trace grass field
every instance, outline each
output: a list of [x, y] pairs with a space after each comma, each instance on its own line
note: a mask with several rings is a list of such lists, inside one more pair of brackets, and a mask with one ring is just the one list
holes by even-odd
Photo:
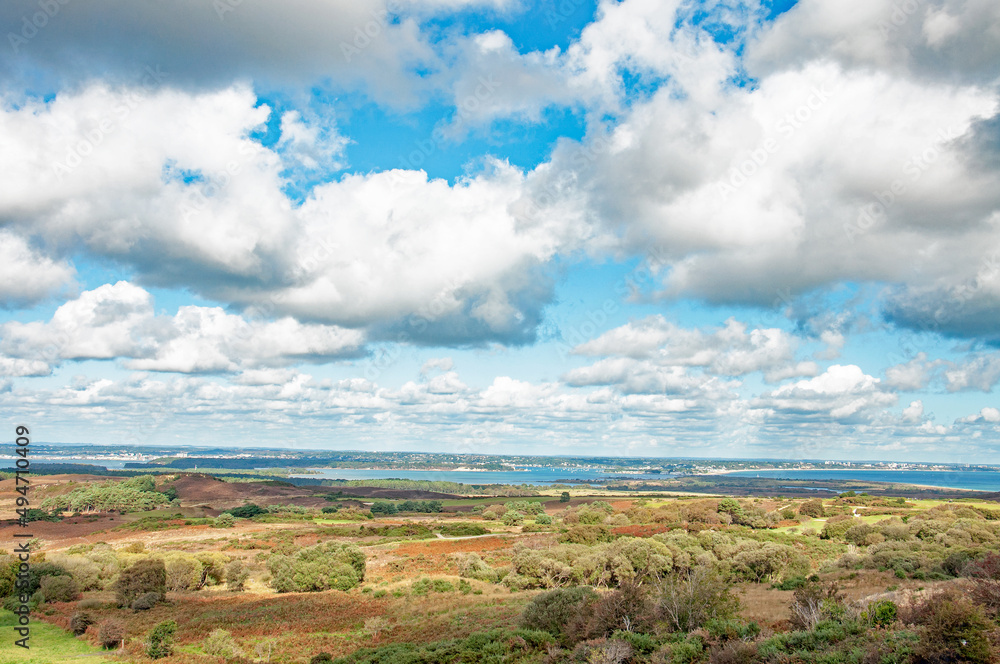
[[93, 647], [83, 640], [75, 638], [70, 633], [52, 625], [38, 621], [32, 621], [30, 625], [31, 632], [28, 651], [14, 645], [15, 635], [13, 628], [17, 623], [17, 617], [11, 612], [0, 610], [0, 634], [4, 635], [0, 641], [0, 664], [66, 664], [70, 663], [83, 664], [111, 664], [112, 659], [99, 654], [101, 651]]

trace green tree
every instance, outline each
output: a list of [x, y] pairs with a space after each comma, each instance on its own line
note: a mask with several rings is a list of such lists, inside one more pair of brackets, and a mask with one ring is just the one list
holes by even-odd
[[151, 631], [145, 644], [145, 652], [150, 658], [155, 659], [166, 657], [172, 654], [173, 650], [173, 638], [177, 628], [176, 622], [172, 620], [168, 620], [157, 624]]
[[568, 491], [563, 491], [560, 496], [560, 497], [559, 501], [564, 503], [569, 502], [570, 502], [570, 495]]

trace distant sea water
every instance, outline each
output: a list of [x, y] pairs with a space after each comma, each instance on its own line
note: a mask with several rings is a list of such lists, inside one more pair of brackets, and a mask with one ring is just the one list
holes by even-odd
[[967, 489], [996, 492], [1000, 490], [1000, 471], [950, 471], [835, 469], [816, 469], [814, 470], [769, 470], [732, 472], [727, 474], [737, 476], [786, 479], [795, 480], [851, 480], [922, 485], [946, 488]]
[[[664, 480], [675, 476], [667, 473], [657, 474], [635, 472], [611, 473], [596, 469], [567, 469], [543, 467], [527, 467], [511, 471], [472, 471], [386, 470], [331, 468], [313, 468], [316, 474], [294, 474], [290, 476], [319, 479], [385, 479], [392, 478], [455, 482], [465, 484], [528, 484], [541, 485], [565, 482], [605, 482], [612, 479]], [[728, 473], [735, 476], [803, 480], [849, 480], [898, 483], [995, 492], [1000, 491], [1000, 471], [959, 471], [883, 470], [849, 469], [814, 469], [810, 470], [753, 470]], [[126, 460], [86, 459], [39, 460], [42, 463], [62, 462], [100, 465], [111, 469], [124, 467]]]

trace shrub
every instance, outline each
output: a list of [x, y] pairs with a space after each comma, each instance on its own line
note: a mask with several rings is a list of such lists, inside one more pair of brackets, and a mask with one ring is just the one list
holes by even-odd
[[965, 662], [973, 664], [986, 664], [992, 661], [992, 649], [986, 635], [990, 627], [981, 609], [955, 590], [936, 594], [910, 612], [908, 620], [922, 627], [914, 661], [923, 664], [942, 664], [954, 662]]
[[882, 599], [870, 603], [866, 609], [861, 613], [861, 618], [871, 626], [884, 628], [889, 626], [895, 622], [898, 614], [898, 608], [896, 604], [890, 600], [886, 599]]
[[119, 607], [129, 607], [136, 598], [145, 593], [155, 592], [163, 599], [166, 591], [166, 572], [164, 564], [161, 560], [143, 559], [121, 572], [118, 579], [113, 585]]
[[212, 551], [195, 554], [195, 558], [200, 564], [202, 568], [199, 586], [208, 585], [217, 585], [225, 582], [225, 568], [227, 563], [230, 562], [230, 558], [224, 554]]
[[223, 513], [214, 519], [214, 527], [219, 528], [231, 528], [235, 526], [235, 518], [233, 514], [229, 513]]
[[379, 514], [388, 515], [393, 515], [398, 513], [398, 509], [395, 503], [380, 501], [376, 501], [371, 506], [370, 510], [373, 515]]
[[587, 661], [594, 664], [622, 664], [627, 661], [630, 661], [634, 653], [631, 644], [622, 640], [615, 639], [606, 641], [599, 642], [588, 648], [587, 653]]
[[70, 620], [70, 630], [76, 637], [84, 634], [89, 626], [95, 623], [95, 621], [92, 615], [86, 612], [78, 611], [73, 614]]
[[675, 574], [662, 581], [656, 589], [654, 595], [655, 608], [657, 615], [671, 631], [689, 631], [699, 628], [711, 619], [723, 619], [731, 617], [738, 608], [739, 602], [724, 579], [702, 568], [696, 568], [687, 574]]
[[203, 566], [195, 557], [186, 554], [174, 553], [165, 560], [166, 588], [172, 591], [188, 590], [201, 586]]
[[798, 510], [799, 514], [816, 518], [821, 518], [825, 516], [825, 509], [822, 500], [817, 498], [808, 500], [801, 504]]
[[709, 658], [708, 660], [710, 664], [752, 664], [759, 661], [757, 644], [749, 643], [737, 640], [728, 642], [726, 644], [718, 646], [709, 651]]
[[249, 573], [244, 563], [240, 560], [236, 559], [228, 563], [225, 568], [225, 577], [227, 589], [237, 592], [241, 592], [244, 590], [246, 581], [249, 577]]
[[563, 491], [560, 496], [559, 502], [570, 502], [571, 497], [568, 491]]
[[592, 609], [593, 613], [587, 627], [588, 636], [592, 638], [608, 636], [619, 630], [627, 632], [645, 632], [651, 627], [654, 620], [653, 609], [644, 592], [640, 587], [629, 583], [610, 593], [603, 595]]
[[476, 536], [490, 534], [491, 531], [477, 524], [465, 523], [457, 524], [445, 524], [434, 527], [443, 535], [454, 537], [471, 536]]
[[48, 560], [62, 567], [68, 575], [72, 577], [82, 591], [103, 589], [102, 569], [99, 565], [83, 556], [77, 555], [55, 555], [46, 556]]
[[1000, 554], [990, 552], [984, 559], [968, 566], [966, 572], [973, 582], [970, 596], [972, 600], [994, 615], [1000, 614]]
[[201, 649], [207, 654], [228, 659], [241, 656], [242, 652], [231, 633], [223, 629], [215, 629], [206, 637]]
[[732, 558], [732, 572], [737, 578], [758, 582], [773, 580], [783, 572], [788, 576], [803, 575], [809, 571], [809, 562], [792, 547], [771, 542], [757, 542], [750, 540], [744, 540], [737, 545]]
[[173, 638], [177, 627], [176, 622], [172, 620], [168, 620], [157, 624], [151, 631], [145, 644], [145, 651], [148, 656], [153, 659], [157, 659], [169, 656], [173, 650]]
[[271, 585], [279, 592], [323, 591], [328, 589], [347, 590], [360, 584], [364, 579], [366, 564], [365, 555], [356, 545], [347, 543], [326, 543], [303, 549], [292, 555], [273, 554], [267, 562], [271, 577]]
[[520, 624], [527, 629], [544, 631], [553, 635], [565, 646], [571, 645], [585, 635], [587, 617], [599, 597], [592, 588], [578, 586], [553, 590], [536, 596], [526, 607], [521, 617]]
[[46, 602], [67, 602], [74, 601], [80, 597], [80, 591], [76, 582], [69, 576], [46, 576], [41, 578], [39, 589], [44, 597]]
[[485, 562], [478, 554], [468, 552], [460, 562], [459, 571], [461, 577], [471, 578], [492, 583], [497, 583], [500, 579], [500, 573]]
[[524, 520], [524, 515], [519, 512], [513, 511], [507, 511], [501, 519], [504, 524], [510, 526], [515, 526], [523, 524]]
[[253, 503], [249, 503], [238, 507], [230, 509], [226, 511], [234, 517], [241, 518], [252, 518], [259, 515], [268, 513], [268, 510], [260, 506]]
[[811, 582], [795, 590], [791, 607], [791, 617], [790, 622], [793, 628], [799, 630], [813, 630], [820, 621], [832, 618], [843, 613], [843, 596], [838, 586], [833, 582], [824, 588], [818, 582]]
[[552, 517], [544, 513], [539, 513], [535, 518], [535, 523], [545, 525], [552, 523]]
[[843, 537], [847, 531], [855, 525], [854, 519], [849, 516], [841, 516], [830, 517], [825, 524], [820, 535], [821, 539], [833, 539]]
[[874, 525], [863, 523], [859, 523], [853, 525], [844, 532], [844, 537], [847, 542], [852, 543], [858, 546], [867, 546], [878, 543], [884, 540], [884, 536], [880, 533]]
[[562, 542], [593, 545], [599, 542], [609, 541], [613, 538], [609, 529], [603, 526], [595, 525], [578, 525], [572, 527], [565, 533], [560, 536], [559, 540]]
[[152, 609], [160, 601], [162, 597], [159, 593], [153, 592], [148, 592], [139, 596], [132, 602], [131, 607], [134, 611], [142, 611]]
[[102, 622], [99, 627], [98, 636], [98, 640], [102, 647], [106, 649], [116, 648], [123, 643], [125, 636], [125, 629], [124, 625], [120, 620], [110, 619]]

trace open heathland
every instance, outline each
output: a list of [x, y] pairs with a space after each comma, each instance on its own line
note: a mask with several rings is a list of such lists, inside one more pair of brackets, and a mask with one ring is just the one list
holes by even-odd
[[[32, 488], [32, 571], [29, 584], [33, 646], [29, 660], [6, 644], [0, 650], [0, 662], [100, 661], [185, 663], [256, 662], [594, 662], [625, 663], [824, 662], [995, 662], [1000, 644], [1000, 505], [977, 493], [937, 498], [849, 491], [832, 495], [713, 496], [678, 494], [519, 491], [520, 495], [466, 496], [412, 488], [295, 486], [273, 481], [224, 481], [199, 472], [118, 478], [51, 474]], [[6, 597], [3, 624], [13, 625], [15, 559], [0, 559], [0, 592]], [[15, 511], [13, 487], [5, 485], [1, 503]], [[18, 525], [10, 520], [0, 527], [0, 536], [11, 538]]]

